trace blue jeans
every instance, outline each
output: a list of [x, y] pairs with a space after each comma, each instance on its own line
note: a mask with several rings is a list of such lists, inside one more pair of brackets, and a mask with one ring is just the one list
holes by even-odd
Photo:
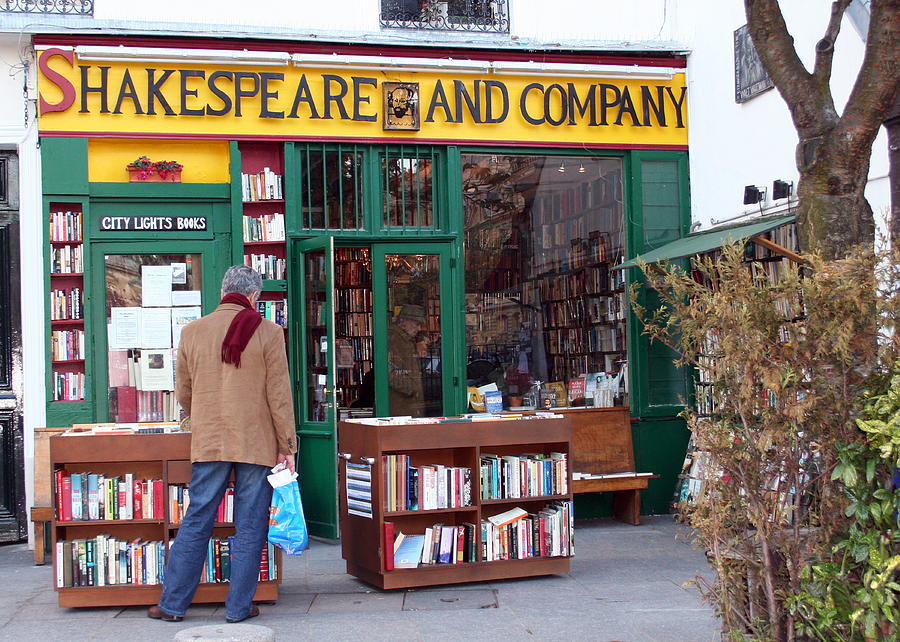
[[161, 610], [170, 615], [183, 616], [197, 589], [218, 509], [233, 468], [235, 477], [234, 516], [235, 535], [232, 548], [230, 584], [226, 600], [226, 618], [241, 619], [249, 615], [257, 585], [262, 548], [267, 539], [269, 509], [273, 490], [265, 477], [271, 472], [266, 466], [232, 462], [197, 462], [192, 464], [189, 506], [167, 558], [162, 595], [158, 605]]

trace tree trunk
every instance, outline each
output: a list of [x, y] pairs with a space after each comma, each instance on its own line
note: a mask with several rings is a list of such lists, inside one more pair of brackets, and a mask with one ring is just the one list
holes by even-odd
[[800, 202], [797, 215], [801, 249], [806, 251], [820, 249], [825, 257], [843, 257], [854, 244], [865, 244], [871, 246], [874, 240], [875, 226], [873, 212], [864, 194], [868, 177], [869, 163], [869, 150], [845, 144], [833, 128], [820, 137], [803, 140], [797, 146], [796, 161], [800, 176], [797, 192]]

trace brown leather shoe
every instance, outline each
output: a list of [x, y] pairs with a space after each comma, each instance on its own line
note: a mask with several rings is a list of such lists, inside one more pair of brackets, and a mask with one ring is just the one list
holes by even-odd
[[156, 605], [149, 607], [147, 614], [149, 618], [170, 622], [179, 622], [183, 620], [182, 616], [171, 615], [163, 611]]
[[257, 617], [260, 613], [258, 606], [253, 605], [251, 610], [248, 615], [242, 618], [236, 619], [226, 618], [226, 623], [238, 623], [251, 618]]

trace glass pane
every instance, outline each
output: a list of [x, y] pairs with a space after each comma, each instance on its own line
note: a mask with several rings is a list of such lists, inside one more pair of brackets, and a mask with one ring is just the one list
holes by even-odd
[[304, 305], [306, 325], [307, 379], [307, 420], [312, 421], [325, 421], [327, 417], [327, 400], [326, 396], [329, 350], [327, 333], [326, 270], [326, 259], [324, 249], [304, 253], [305, 297]]
[[126, 423], [134, 422], [179, 421], [182, 416], [175, 395], [175, 366], [182, 327], [201, 316], [202, 263], [200, 254], [116, 254], [105, 256], [105, 282], [108, 347], [109, 415], [112, 421]]
[[364, 229], [360, 176], [361, 154], [349, 151], [317, 149], [311, 146], [301, 156], [302, 173], [301, 196], [303, 202], [302, 213], [302, 228], [307, 229], [320, 229], [353, 230]]
[[407, 254], [386, 254], [387, 293], [389, 414], [393, 416], [441, 416], [443, 412], [441, 374], [441, 325], [439, 257], [435, 255]]
[[432, 159], [428, 158], [421, 158], [414, 152], [406, 154], [402, 152], [398, 155], [388, 155], [382, 163], [382, 172], [384, 184], [384, 213], [383, 222], [386, 227], [433, 227]]
[[462, 155], [466, 300], [467, 381], [471, 409], [483, 411], [487, 392], [499, 392], [504, 408], [524, 408], [627, 404], [626, 299], [622, 272], [611, 270], [624, 256], [624, 208], [621, 158], [479, 154]]
[[336, 385], [340, 407], [352, 409], [348, 416], [359, 417], [374, 414], [375, 401], [374, 396], [375, 388], [373, 363], [372, 268], [369, 248], [356, 248], [344, 247], [335, 249], [334, 300], [336, 359]]

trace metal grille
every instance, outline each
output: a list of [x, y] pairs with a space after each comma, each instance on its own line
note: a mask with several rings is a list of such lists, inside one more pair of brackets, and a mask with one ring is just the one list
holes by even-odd
[[94, 0], [0, 0], [0, 13], [25, 13], [75, 15], [93, 16]]
[[435, 227], [434, 212], [434, 194], [433, 169], [435, 165], [435, 153], [432, 147], [401, 146], [386, 148], [381, 163], [383, 211], [383, 224], [386, 229], [419, 229]]
[[509, 22], [508, 0], [381, 0], [380, 26], [387, 28], [479, 32], [509, 33]]
[[308, 145], [300, 154], [301, 174], [301, 228], [308, 230], [324, 230], [357, 231], [365, 229], [362, 202], [362, 184], [360, 173], [362, 162], [362, 153], [356, 145], [318, 145]]

